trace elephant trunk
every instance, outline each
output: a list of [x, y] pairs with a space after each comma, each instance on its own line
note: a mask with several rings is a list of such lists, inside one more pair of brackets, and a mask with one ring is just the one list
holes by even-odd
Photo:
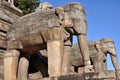
[[77, 66], [82, 66], [91, 65], [90, 59], [90, 55], [87, 41], [85, 40], [87, 40], [85, 35], [78, 35], [78, 44], [74, 45], [72, 48], [72, 52], [71, 57], [72, 65]]
[[112, 62], [116, 72], [119, 68], [118, 60], [115, 48], [113, 48], [115, 47], [111, 48], [107, 51], [109, 51]]
[[90, 59], [90, 55], [88, 46], [87, 39], [86, 35], [78, 35], [78, 42], [79, 48], [81, 52], [84, 62], [84, 66], [89, 65], [91, 65]]
[[114, 68], [116, 72], [116, 80], [120, 79], [119, 74], [119, 67], [118, 60], [115, 47], [111, 48], [108, 50], [110, 54], [111, 60], [113, 64]]

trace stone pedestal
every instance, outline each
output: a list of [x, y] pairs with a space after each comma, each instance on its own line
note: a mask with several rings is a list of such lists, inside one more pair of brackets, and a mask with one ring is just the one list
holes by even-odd
[[71, 73], [71, 68], [70, 70], [71, 64], [71, 58], [70, 60], [71, 56], [70, 58], [71, 54], [71, 46], [65, 46], [64, 44], [64, 52], [63, 57], [62, 70], [62, 75], [67, 75]]
[[5, 50], [4, 61], [4, 80], [16, 80], [16, 75], [18, 62], [18, 58], [20, 54], [17, 50], [7, 50], [6, 52]]
[[58, 40], [54, 41], [50, 41], [47, 43], [48, 55], [48, 72], [50, 77], [54, 77], [59, 76], [62, 74], [62, 64], [63, 50], [63, 42], [61, 41], [56, 41]]
[[[42, 79], [30, 79], [33, 80], [116, 80], [115, 73], [114, 71], [105, 71], [101, 72], [92, 72], [81, 74], [82, 75], [77, 74], [65, 75], [57, 77], [41, 78]], [[119, 79], [118, 78], [118, 80], [119, 80]]]

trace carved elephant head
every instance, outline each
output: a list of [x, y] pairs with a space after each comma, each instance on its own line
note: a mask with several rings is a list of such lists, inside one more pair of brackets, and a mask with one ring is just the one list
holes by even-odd
[[73, 28], [73, 31], [70, 32], [73, 32], [75, 34], [86, 34], [87, 30], [87, 27], [86, 16], [84, 7], [79, 3], [75, 2], [71, 2], [73, 3], [70, 3], [62, 7], [58, 7], [56, 8], [56, 12], [61, 20], [62, 20], [63, 24], [62, 22], [62, 26], [69, 28]]
[[96, 41], [96, 47], [98, 51], [100, 50], [104, 53], [109, 53], [115, 56], [116, 56], [116, 51], [115, 47], [114, 42], [112, 39], [108, 38], [104, 38], [99, 41]]

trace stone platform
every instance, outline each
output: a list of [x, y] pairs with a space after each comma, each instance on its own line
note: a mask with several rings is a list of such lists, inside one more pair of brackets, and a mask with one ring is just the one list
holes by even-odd
[[[81, 75], [77, 74], [74, 74], [68, 75], [57, 77], [52, 77], [50, 78], [51, 77], [45, 78], [38, 78], [34, 79], [36, 78], [32, 79], [28, 79], [31, 80], [117, 80], [116, 77], [115, 72], [111, 70], [107, 71], [99, 72], [95, 72], [85, 73]], [[120, 74], [119, 75], [120, 77]], [[119, 79], [118, 78], [118, 80], [119, 80]]]

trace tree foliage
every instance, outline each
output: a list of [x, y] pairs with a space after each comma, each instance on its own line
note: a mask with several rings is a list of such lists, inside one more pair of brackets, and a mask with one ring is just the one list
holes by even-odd
[[14, 2], [15, 6], [22, 10], [22, 11], [24, 15], [30, 13], [34, 11], [37, 6], [38, 8], [39, 2], [40, 4], [39, 0], [14, 0]]

